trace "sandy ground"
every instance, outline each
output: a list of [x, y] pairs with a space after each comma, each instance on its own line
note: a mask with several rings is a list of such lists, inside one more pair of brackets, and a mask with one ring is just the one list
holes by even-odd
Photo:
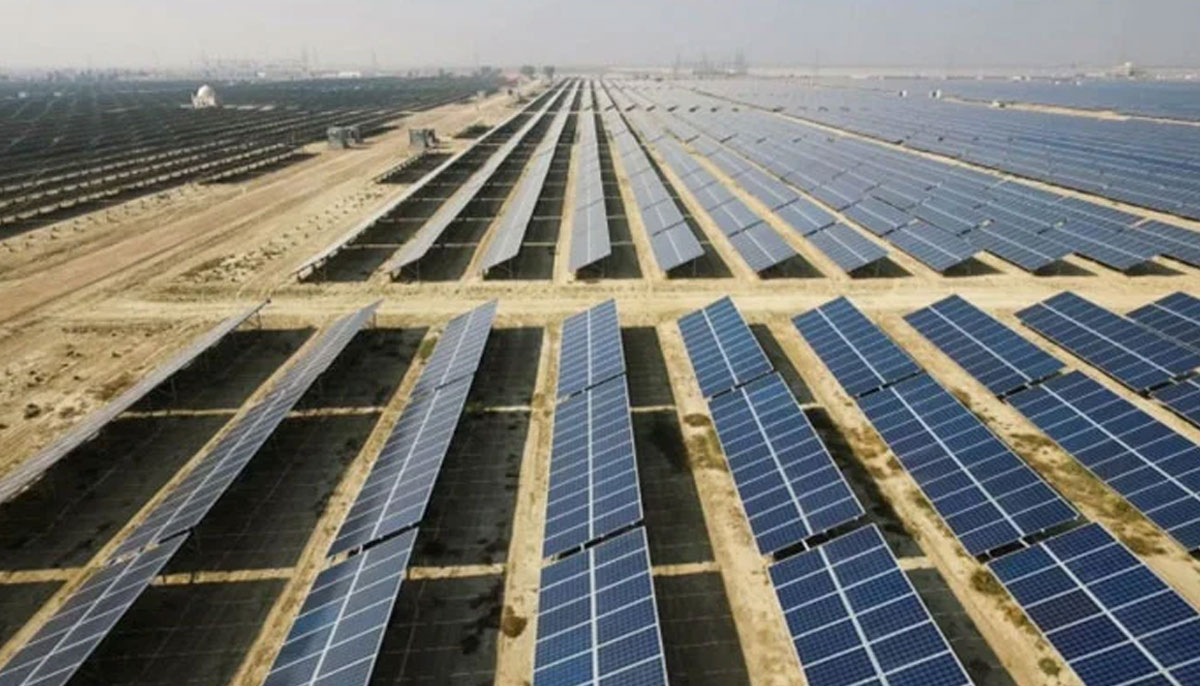
[[[825, 278], [762, 280], [752, 274], [680, 184], [676, 184], [714, 249], [734, 274], [728, 278], [667, 279], [654, 263], [639, 215], [630, 209], [630, 223], [644, 279], [578, 282], [561, 268], [569, 242], [570, 194], [565, 206], [554, 279], [542, 281], [486, 281], [471, 277], [455, 283], [296, 283], [290, 272], [337, 236], [405, 190], [403, 186], [377, 186], [372, 180], [408, 155], [406, 126], [431, 125], [448, 134], [478, 119], [494, 124], [513, 112], [505, 97], [478, 104], [454, 105], [417, 115], [356, 151], [328, 152], [240, 185], [184, 188], [77, 218], [0, 243], [0, 470], [19, 462], [217, 321], [243, 306], [270, 296], [273, 302], [261, 315], [265, 327], [316, 326], [380, 296], [379, 326], [440, 326], [445, 320], [491, 298], [500, 298], [497, 327], [545, 326], [531, 423], [525, 445], [508, 563], [501, 568], [458, 570], [463, 574], [505, 574], [505, 605], [497, 654], [497, 684], [521, 684], [530, 679], [542, 521], [561, 318], [610, 297], [617, 298], [623, 326], [655, 326], [663, 348], [692, 472], [753, 685], [798, 684], [803, 679], [766, 574], [767, 562], [757, 554], [673, 320], [729, 293], [750, 321], [766, 323], [821, 405], [830, 413], [922, 549], [1018, 684], [1078, 683], [979, 563], [965, 555], [920, 497], [914, 484], [787, 319], [839, 295], [848, 295], [1089, 517], [1111, 528], [1178, 589], [1200, 605], [1199, 564], [1048, 441], [1015, 411], [1001, 403], [907, 325], [901, 316], [950, 294], [959, 294], [1020, 330], [1012, 312], [1067, 288], [1120, 312], [1178, 290], [1200, 293], [1200, 271], [1163, 258], [1155, 273], [1130, 277], [1075, 257], [1076, 274], [1035, 277], [989, 256], [990, 274], [946, 278], [893, 251], [893, 260], [910, 274], [895, 278], [847, 278], [802, 239], [787, 238]], [[331, 499], [297, 567], [264, 572], [287, 581], [235, 683], [259, 684], [336, 528], [405, 403], [421, 364], [414, 364], [387, 403], [381, 418]], [[1027, 337], [1196, 441], [1200, 432], [1155, 404], [1133, 396], [1082, 362], [1024, 329]], [[637, 206], [618, 159], [617, 171], [627, 208]], [[56, 571], [69, 585], [82, 577], [75, 569]], [[738, 190], [752, 208], [763, 209]]]

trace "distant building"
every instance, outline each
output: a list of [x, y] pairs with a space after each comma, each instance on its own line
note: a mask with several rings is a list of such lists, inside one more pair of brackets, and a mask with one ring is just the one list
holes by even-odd
[[192, 108], [199, 109], [220, 107], [220, 101], [217, 92], [210, 85], [206, 84], [200, 87], [192, 97]]

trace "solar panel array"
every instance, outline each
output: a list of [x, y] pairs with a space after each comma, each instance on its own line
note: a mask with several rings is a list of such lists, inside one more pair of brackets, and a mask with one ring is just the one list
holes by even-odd
[[1077, 370], [1011, 396], [1009, 402], [1097, 477], [1123, 496], [1127, 501], [1188, 549], [1200, 549], [1200, 446], [1171, 429]]
[[368, 684], [384, 635], [416, 538], [417, 530], [413, 529], [326, 569], [318, 575], [297, 615], [265, 681], [263, 686], [364, 686]]
[[576, 162], [576, 178], [573, 192], [574, 208], [571, 226], [571, 249], [568, 264], [570, 271], [575, 272], [610, 255], [612, 250], [603, 186], [599, 144], [595, 116], [592, 112], [584, 111], [578, 115], [579, 152]]
[[1143, 392], [1177, 379], [1200, 367], [1200, 354], [1135, 321], [1110, 312], [1070, 292], [1064, 292], [1016, 313], [1022, 322], [1100, 369], [1135, 391]]
[[358, 548], [417, 524], [423, 515], [471, 388], [494, 317], [495, 303], [490, 302], [451, 320], [418, 379], [408, 403], [386, 441], [328, 552], [330, 556]]
[[845, 272], [850, 272], [879, 262], [887, 257], [887, 251], [844, 224], [838, 223], [809, 235], [808, 240]]
[[910, 357], [868, 319], [844, 296], [794, 318], [792, 322], [849, 395], [858, 397], [920, 373], [921, 369]]
[[452, 319], [448, 322], [412, 392], [413, 396], [421, 395], [459, 379], [474, 374], [478, 367], [495, 317], [498, 301], [490, 301]]
[[552, 450], [550, 461], [549, 494], [542, 556], [552, 556], [568, 551], [637, 523], [643, 518], [626, 379], [622, 374], [565, 399], [556, 409]]
[[1194, 684], [1200, 681], [1200, 619], [1195, 608], [1167, 585], [1101, 526], [1093, 523], [993, 561], [991, 569], [1038, 628], [1087, 686], [1114, 686], [1118, 684]]
[[378, 302], [341, 318], [326, 328], [273, 386], [270, 392], [232, 423], [215, 445], [115, 550], [114, 557], [127, 555], [194, 527], [201, 521], [320, 374], [324, 372], [361, 328], [374, 315]]
[[558, 397], [563, 398], [625, 372], [625, 363], [615, 299], [609, 300], [583, 312], [567, 318], [563, 325], [557, 392]]
[[771, 565], [770, 577], [809, 686], [847, 686], [853, 684], [906, 684], [926, 686], [958, 686], [972, 683], [874, 524], [828, 542], [812, 550]]
[[1195, 350], [1200, 350], [1200, 299], [1182, 292], [1176, 292], [1129, 313], [1128, 318], [1139, 323], [1156, 332], [1182, 343]]
[[705, 397], [711, 397], [771, 372], [772, 368], [758, 342], [729, 297], [725, 297], [700, 310], [691, 313], [679, 319], [678, 324], [701, 391]]
[[761, 553], [770, 554], [863, 516], [863, 510], [823, 443], [778, 373], [763, 377], [711, 399], [709, 407], [741, 501]]
[[96, 571], [83, 582], [54, 614], [8, 662], [0, 671], [0, 686], [62, 686], [68, 682], [83, 663], [136, 600], [186, 539], [184, 535]]
[[626, 684], [640, 686], [667, 686], [666, 666], [644, 529], [639, 528], [545, 567], [542, 571], [539, 596], [533, 686], [581, 686]]
[[1200, 380], [1192, 378], [1162, 388], [1152, 393], [1153, 397], [1161, 402], [1176, 413], [1193, 424], [1200, 427]]
[[526, 164], [527, 168], [507, 204], [482, 265], [485, 272], [517, 256], [540, 197], [553, 159], [568, 118], [571, 113], [570, 106], [577, 88], [573, 88], [553, 120], [542, 142], [532, 154]]
[[910, 314], [904, 318], [915, 328], [996, 395], [1001, 396], [1057, 373], [1063, 367], [1062, 363], [956, 294]]
[[0, 481], [0, 502], [6, 501], [38, 478], [48, 469], [72, 451], [95, 435], [107, 424], [173, 375], [214, 345], [264, 307], [266, 303], [262, 303], [232, 316], [211, 329], [103, 407], [74, 425], [61, 437], [5, 474]]
[[1026, 465], [972, 413], [928, 375], [922, 374], [858, 399], [859, 406], [969, 553], [978, 556], [1072, 520], [1077, 514], [1040, 476]]

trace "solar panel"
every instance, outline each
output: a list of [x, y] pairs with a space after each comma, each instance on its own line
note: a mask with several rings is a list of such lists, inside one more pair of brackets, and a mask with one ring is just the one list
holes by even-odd
[[843, 270], [848, 273], [886, 258], [887, 251], [864, 237], [848, 226], [839, 223], [808, 235], [808, 240]]
[[611, 238], [609, 234], [607, 210], [601, 194], [598, 190], [599, 201], [582, 207], [578, 206], [573, 214], [571, 246], [568, 267], [574, 273], [612, 254]]
[[866, 685], [956, 686], [972, 684], [942, 633], [875, 526], [868, 526], [772, 565], [769, 573], [808, 686], [831, 686]]
[[763, 272], [795, 256], [796, 252], [776, 233], [766, 223], [758, 223], [730, 237], [730, 242], [751, 269], [757, 272]]
[[920, 375], [859, 399], [859, 406], [953, 532], [971, 555], [980, 555], [1074, 519], [1077, 514], [1047, 484], [988, 429], [980, 420], [928, 375]]
[[1200, 266], [1200, 233], [1187, 229], [1157, 221], [1151, 221], [1128, 230], [1143, 241], [1156, 247], [1163, 254], [1194, 266]]
[[588, 684], [643, 686], [667, 686], [667, 676], [645, 533], [641, 527], [548, 566], [542, 570], [539, 596], [533, 686], [577, 686]]
[[761, 553], [769, 554], [858, 518], [863, 511], [811, 424], [777, 373], [766, 376], [712, 399], [708, 404], [743, 506]]
[[662, 232], [684, 223], [684, 218], [673, 201], [669, 199], [666, 201], [657, 203], [652, 206], [638, 205], [647, 234], [652, 237]]
[[922, 372], [913, 360], [864, 315], [844, 296], [793, 318], [793, 323], [849, 395], [857, 397]]
[[365, 482], [329, 550], [330, 556], [358, 547], [419, 522], [423, 514], [463, 409], [473, 377], [463, 377], [430, 393], [414, 397], [406, 407], [383, 447]]
[[887, 234], [887, 239], [896, 246], [929, 268], [941, 273], [970, 259], [977, 251], [971, 244], [961, 238], [929, 224], [918, 222]]
[[776, 210], [797, 200], [798, 196], [785, 184], [779, 181], [774, 177], [760, 170], [753, 168], [747, 168], [745, 172], [737, 177], [737, 183], [750, 194], [772, 210]]
[[657, 263], [664, 272], [668, 272], [682, 265], [704, 256], [705, 250], [696, 239], [690, 227], [683, 223], [679, 223], [670, 228], [650, 236], [651, 247]]
[[365, 686], [369, 681], [399, 589], [406, 570], [417, 532], [413, 529], [328, 568], [318, 575], [294, 621], [263, 686]]
[[563, 398], [626, 372], [616, 304], [616, 300], [609, 300], [564, 320], [559, 363], [559, 371], [557, 396]]
[[373, 314], [378, 302], [333, 322], [288, 370], [267, 395], [232, 423], [216, 444], [113, 553], [113, 559], [133, 553], [149, 545], [196, 526], [210, 510], [320, 374], [324, 372]]
[[1152, 330], [1181, 342], [1196, 350], [1200, 350], [1200, 299], [1182, 292], [1176, 292], [1129, 313], [1128, 318], [1140, 323]]
[[553, 557], [641, 521], [642, 513], [626, 379], [620, 375], [565, 400], [556, 410], [543, 555]]
[[1195, 684], [1200, 677], [1200, 620], [1195, 609], [1098, 524], [1090, 524], [993, 561], [990, 567], [1028, 616], [1087, 686], [1114, 686], [1118, 684]]
[[412, 391], [413, 397], [427, 393], [474, 373], [477, 369], [493, 324], [498, 302], [493, 300], [452, 319], [447, 324]]
[[977, 249], [987, 251], [1030, 272], [1036, 272], [1059, 261], [1072, 252], [1069, 247], [1046, 236], [1005, 225], [991, 224], [973, 230], [964, 237]]
[[1188, 549], [1200, 548], [1200, 447], [1080, 372], [1076, 371], [1011, 396], [1009, 402], [1097, 477], [1123, 496], [1126, 500]]
[[1057, 373], [1063, 367], [1062, 363], [956, 294], [910, 314], [904, 319], [996, 395], [1004, 395], [1024, 386]]
[[727, 236], [732, 236], [739, 232], [760, 221], [759, 217], [749, 210], [741, 201], [732, 198], [727, 202], [707, 211], [720, 231]]
[[1163, 403], [1174, 412], [1195, 425], [1200, 426], [1200, 381], [1193, 378], [1180, 381], [1174, 384], [1163, 387], [1153, 392], [1152, 396], [1157, 400]]
[[691, 313], [679, 319], [678, 324], [699, 385], [704, 396], [711, 397], [771, 372], [772, 368], [757, 340], [730, 298], [725, 297], [700, 310]]
[[1141, 392], [1169, 382], [1200, 366], [1200, 354], [1193, 352], [1136, 322], [1108, 311], [1071, 292], [1064, 292], [1016, 313], [1022, 322], [1056, 343], [1104, 371], [1133, 390]]
[[882, 201], [868, 197], [847, 208], [843, 213], [848, 217], [876, 235], [883, 236], [912, 222], [914, 218]]
[[5, 501], [23, 489], [61, 459], [99, 432], [101, 428], [136, 403], [147, 394], [219, 341], [265, 306], [265, 302], [228, 318], [195, 340], [186, 348], [155, 369], [133, 386], [107, 404], [74, 425], [61, 437], [5, 474], [0, 481], [0, 503]]
[[93, 651], [133, 604], [188, 536], [182, 535], [124, 561], [99, 569], [83, 582], [57, 611], [9, 661], [0, 671], [0, 686], [62, 686], [68, 682]]
[[804, 237], [836, 224], [834, 216], [812, 202], [804, 198], [799, 198], [794, 202], [775, 210], [775, 214]]
[[1119, 271], [1127, 271], [1146, 263], [1157, 254], [1157, 249], [1145, 241], [1139, 240], [1134, 232], [1117, 232], [1090, 226], [1069, 223], [1046, 232], [1048, 236], [1071, 247], [1074, 252]]

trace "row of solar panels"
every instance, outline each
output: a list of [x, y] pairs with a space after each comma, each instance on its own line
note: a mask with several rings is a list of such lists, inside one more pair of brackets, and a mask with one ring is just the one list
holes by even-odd
[[[796, 318], [797, 329], [860, 407], [960, 541], [972, 554], [1006, 548], [1033, 535], [1069, 526], [1078, 516], [1047, 484], [848, 301], [840, 299]], [[1100, 526], [1091, 523], [992, 560], [990, 568], [1086, 684], [1157, 683], [1190, 683], [1196, 678], [1200, 644], [1200, 614]], [[1129, 488], [1129, 501], [1185, 544], [1195, 536], [1200, 504], [1178, 478], [1164, 478], [1172, 460], [1186, 473], [1192, 471], [1200, 448], [1141, 413], [1095, 384], [1076, 372], [1009, 396], [1019, 409], [1046, 402], [1043, 392], [1062, 393], [1060, 406], [1030, 413], [1038, 425], [1103, 479], [1106, 472]], [[909, 321], [992, 389], [1010, 390], [1054, 374], [1054, 359], [956, 297], [910, 315]], [[1136, 455], [1121, 438], [1156, 447]], [[1097, 470], [1088, 458], [1108, 465]]]
[[[375, 312], [377, 302], [335, 321], [292, 360], [281, 376], [272, 383], [269, 391], [227, 425], [218, 441], [198, 458], [187, 473], [114, 550], [98, 570], [93, 571], [0, 671], [0, 683], [4, 686], [54, 686], [66, 683], [180, 547], [193, 528], [197, 526], [316, 379], [322, 374]], [[240, 315], [219, 326], [186, 351], [194, 357], [241, 322]], [[160, 382], [166, 377], [156, 372], [148, 379]], [[174, 361], [163, 370], [178, 370]], [[97, 416], [110, 418], [109, 412], [102, 410]], [[139, 393], [152, 389], [139, 384]]]
[[[576, 272], [609, 256], [612, 251], [602, 177], [598, 131], [595, 112], [584, 109], [578, 116], [579, 154], [576, 161], [576, 175], [573, 193], [573, 211], [571, 227], [571, 248], [568, 265], [571, 272]], [[594, 85], [590, 84], [584, 91], [594, 98]]]
[[[775, 159], [756, 161], [847, 215], [874, 233], [893, 237], [893, 243], [940, 270], [983, 249], [1034, 272], [1073, 252], [1120, 270], [1130, 270], [1160, 254], [1193, 264], [1200, 262], [1200, 234], [1160, 222], [1137, 223], [1140, 217], [1080, 199], [1071, 198], [1009, 182], [862, 141], [842, 138], [829, 139], [801, 124], [754, 112], [732, 112], [726, 103], [706, 98], [694, 113], [675, 109], [678, 115], [750, 157], [757, 155]], [[926, 227], [942, 229], [935, 234]]]
[[791, 89], [773, 92], [771, 88], [753, 88], [739, 92], [739, 97], [765, 106], [783, 108], [803, 117], [925, 150], [1134, 204], [1195, 218], [1200, 217], [1200, 184], [1195, 180], [1193, 160], [1198, 147], [1186, 128], [1137, 121], [1115, 122], [1040, 112], [995, 110], [924, 98], [901, 98], [853, 89]]
[[[761, 553], [771, 556], [852, 527], [865, 513], [804, 412], [769, 361], [732, 301], [725, 298], [678, 320], [700, 389], [705, 396], [743, 508]], [[769, 575], [808, 685], [819, 686], [865, 683], [924, 684], [968, 684], [972, 682], [874, 524], [858, 528], [771, 564]]]
[[667, 685], [667, 674], [645, 529], [641, 526], [642, 510], [623, 349], [615, 300], [610, 300], [566, 319], [563, 323], [553, 435], [543, 549], [543, 555], [554, 560], [541, 571], [533, 682], [534, 686], [576, 686], [586, 684]]

